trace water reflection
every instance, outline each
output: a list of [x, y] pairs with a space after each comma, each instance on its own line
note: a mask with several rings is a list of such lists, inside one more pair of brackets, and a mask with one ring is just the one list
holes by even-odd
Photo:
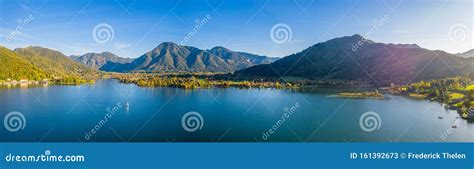
[[[44, 141], [70, 141], [74, 142], [104, 117], [106, 108], [120, 103], [124, 105], [114, 116], [109, 119], [105, 127], [87, 141], [121, 141], [117, 135], [130, 141], [165, 141], [170, 138], [179, 141], [212, 141], [222, 136], [227, 130], [231, 129], [220, 141], [254, 141], [270, 129], [285, 113], [284, 109], [298, 103], [299, 107], [266, 141], [291, 141], [298, 142], [302, 139], [310, 141], [341, 141], [349, 139], [356, 141], [387, 141], [391, 140], [404, 141], [474, 141], [471, 130], [474, 125], [463, 120], [453, 129], [453, 122], [460, 116], [454, 111], [448, 110], [438, 103], [425, 100], [414, 100], [400, 96], [391, 96], [386, 99], [377, 100], [371, 99], [352, 99], [332, 97], [328, 96], [341, 92], [367, 89], [335, 88], [308, 88], [279, 90], [275, 89], [253, 89], [219, 88], [190, 90], [171, 88], [144, 88], [131, 84], [123, 84], [113, 80], [101, 80], [92, 85], [70, 86], [52, 86], [36, 88], [3, 88], [0, 92], [0, 113], [5, 114], [12, 111], [23, 112], [29, 124], [20, 134], [12, 134], [0, 129], [0, 141], [30, 141], [40, 138], [53, 128]], [[181, 123], [182, 115], [191, 111], [200, 112], [205, 122], [203, 129], [191, 134], [183, 130]], [[362, 130], [359, 125], [359, 119], [363, 113], [368, 111], [377, 112], [382, 122], [379, 130], [369, 133]], [[448, 129], [455, 131], [442, 140], [438, 139]]]

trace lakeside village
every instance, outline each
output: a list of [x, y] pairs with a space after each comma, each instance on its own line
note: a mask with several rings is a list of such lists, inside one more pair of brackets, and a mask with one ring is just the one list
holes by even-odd
[[21, 79], [17, 80], [13, 79], [8, 79], [4, 80], [0, 79], [0, 87], [5, 87], [9, 88], [12, 87], [25, 87], [46, 86], [55, 84], [62, 85], [78, 85], [88, 83], [95, 83], [95, 80], [86, 80], [82, 78], [72, 77], [61, 78], [53, 77], [53, 79], [32, 80], [26, 79]]
[[436, 80], [426, 81], [422, 81], [405, 85], [398, 86], [392, 84], [389, 88], [384, 88], [389, 94], [404, 95], [418, 99], [428, 99], [432, 101], [436, 101], [443, 104], [446, 108], [457, 111], [463, 119], [474, 120], [474, 82], [468, 78], [462, 77], [455, 77], [451, 78]]
[[[468, 78], [462, 77], [453, 77], [455, 78], [450, 78], [412, 83], [405, 85], [395, 85], [393, 84], [389, 87], [382, 88], [385, 92], [395, 95], [401, 95], [416, 99], [428, 99], [431, 101], [436, 101], [444, 105], [446, 109], [456, 110], [463, 119], [474, 120], [474, 82]], [[340, 93], [336, 95], [337, 97], [354, 98], [384, 99], [384, 95], [377, 90], [373, 92], [356, 92]]]
[[20, 85], [18, 86], [23, 87], [28, 87], [30, 85], [42, 85], [46, 86], [50, 84], [50, 80], [48, 79], [43, 79], [38, 81], [36, 80], [21, 79], [19, 80], [5, 79], [7, 80], [0, 80], [0, 85], [3, 85], [9, 87]]

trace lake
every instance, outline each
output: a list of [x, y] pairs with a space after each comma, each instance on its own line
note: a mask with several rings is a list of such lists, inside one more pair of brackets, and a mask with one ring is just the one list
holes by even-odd
[[[304, 88], [299, 90], [218, 88], [189, 90], [174, 88], [155, 88], [139, 87], [134, 84], [124, 84], [112, 79], [98, 80], [95, 84], [75, 86], [62, 86], [58, 85], [45, 87], [0, 89], [0, 112], [3, 124], [0, 128], [0, 141], [5, 142], [17, 141], [22, 142], [274, 142], [446, 142], [474, 142], [474, 124], [461, 119], [455, 111], [445, 109], [440, 103], [386, 94], [386, 99], [352, 99], [333, 97], [336, 93], [344, 91], [363, 91], [367, 89], [356, 89]], [[4, 119], [11, 112], [17, 112], [23, 116], [20, 128]]]

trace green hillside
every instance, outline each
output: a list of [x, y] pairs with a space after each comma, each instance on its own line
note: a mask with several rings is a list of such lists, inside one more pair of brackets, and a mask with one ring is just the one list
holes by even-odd
[[80, 63], [76, 62], [70, 58], [66, 56], [60, 52], [53, 50], [45, 48], [37, 47], [29, 47], [25, 48], [18, 48], [14, 50], [19, 56], [24, 58], [28, 61], [33, 65], [43, 70], [51, 77], [59, 81], [59, 83], [68, 84], [83, 83], [87, 79], [95, 79], [98, 75], [98, 71], [94, 69]]
[[40, 80], [44, 78], [47, 78], [47, 74], [42, 70], [41, 70], [33, 65], [23, 58], [19, 56], [12, 51], [4, 47], [0, 47], [0, 81], [3, 80], [9, 79], [16, 80], [25, 79], [36, 80]]
[[422, 48], [414, 44], [389, 44], [379, 43], [366, 39], [359, 35], [353, 35], [329, 40], [312, 46], [298, 53], [287, 56], [270, 64], [264, 64], [255, 66], [235, 72], [238, 77], [263, 78], [298, 77], [314, 80], [335, 82], [340, 81], [350, 82], [351, 81], [361, 82], [367, 84], [382, 86], [387, 86], [392, 83], [399, 84], [407, 84], [416, 81], [448, 78], [449, 77], [474, 77], [473, 68], [474, 64], [473, 60], [458, 57], [452, 54], [437, 50], [430, 50]]

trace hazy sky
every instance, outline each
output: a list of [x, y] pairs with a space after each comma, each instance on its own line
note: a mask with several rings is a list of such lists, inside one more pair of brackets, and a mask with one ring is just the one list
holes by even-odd
[[[29, 45], [40, 46], [59, 50], [68, 55], [73, 55], [95, 52], [110, 51], [120, 56], [135, 58], [152, 49], [161, 43], [170, 41], [177, 43], [183, 42], [187, 45], [205, 49], [217, 46], [223, 46], [232, 50], [249, 52], [264, 55], [281, 57], [300, 51], [314, 44], [337, 37], [360, 34], [371, 40], [388, 43], [415, 43], [425, 48], [445, 50], [452, 53], [463, 52], [473, 48], [472, 23], [474, 19], [472, 0], [304, 0], [159, 0], [69, 0], [0, 0], [0, 44], [9, 48], [24, 47]], [[292, 31], [283, 35], [283, 39], [272, 39], [271, 30], [276, 25], [287, 25]], [[100, 34], [109, 31], [109, 35]]]

